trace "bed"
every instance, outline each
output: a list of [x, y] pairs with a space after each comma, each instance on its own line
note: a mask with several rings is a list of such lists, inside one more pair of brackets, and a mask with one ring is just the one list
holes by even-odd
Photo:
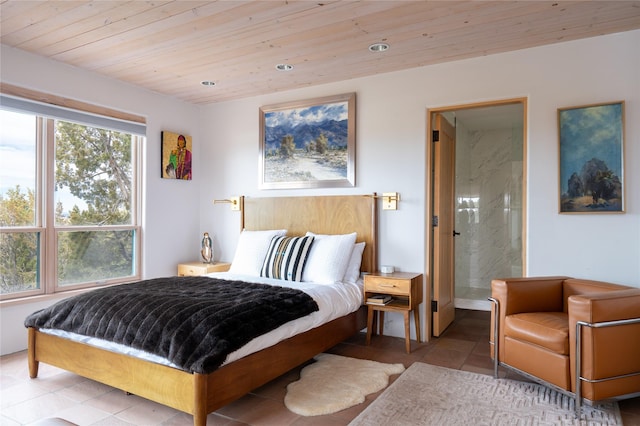
[[[30, 378], [37, 378], [39, 362], [43, 362], [193, 415], [194, 425], [206, 425], [207, 415], [339, 343], [366, 327], [366, 312], [361, 306], [356, 310], [249, 354], [242, 355], [207, 374], [187, 372], [175, 367], [98, 347], [41, 331], [35, 327], [28, 327], [28, 357]], [[286, 229], [288, 235], [304, 235], [310, 231], [316, 234], [340, 235], [356, 232], [358, 242], [365, 242], [360, 270], [364, 272], [374, 272], [377, 262], [377, 209], [375, 196], [371, 195], [251, 198], [240, 197], [241, 211], [240, 229], [250, 231]]]

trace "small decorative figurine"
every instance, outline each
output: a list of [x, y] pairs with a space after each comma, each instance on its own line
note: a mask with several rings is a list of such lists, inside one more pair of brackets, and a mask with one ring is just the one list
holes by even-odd
[[201, 255], [204, 263], [213, 263], [213, 253], [212, 240], [206, 231], [202, 240], [201, 247], [202, 245], [201, 251]]

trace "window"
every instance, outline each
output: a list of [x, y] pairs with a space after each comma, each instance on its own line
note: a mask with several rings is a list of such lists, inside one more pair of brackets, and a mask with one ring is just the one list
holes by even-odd
[[130, 127], [121, 121], [75, 111], [42, 110], [40, 104], [3, 96], [0, 111], [0, 298], [7, 299], [128, 281], [139, 278], [140, 227], [139, 210], [139, 194], [140, 169], [137, 155], [143, 142], [144, 126]]

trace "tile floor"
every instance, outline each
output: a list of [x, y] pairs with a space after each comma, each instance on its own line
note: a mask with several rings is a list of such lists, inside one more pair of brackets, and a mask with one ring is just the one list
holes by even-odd
[[[28, 378], [26, 351], [0, 357], [1, 390], [0, 397], [0, 425], [7, 426], [33, 423], [47, 418], [58, 417], [80, 425], [192, 425], [192, 417], [180, 412], [46, 365], [41, 363], [39, 377], [35, 381]], [[374, 336], [370, 346], [366, 346], [364, 334], [359, 334], [327, 351], [341, 355], [393, 363], [403, 362], [406, 367], [417, 361], [484, 374], [492, 374], [492, 363], [489, 356], [489, 312], [458, 309], [455, 321], [440, 338], [421, 344], [412, 341], [412, 353], [407, 355], [404, 349], [404, 339], [384, 336]], [[331, 415], [305, 418], [288, 411], [283, 403], [286, 385], [299, 378], [299, 367], [210, 415], [207, 422], [208, 426], [262, 425], [329, 426], [346, 425], [362, 411], [378, 394], [369, 395], [364, 403]], [[620, 402], [624, 426], [640, 425], [640, 398]]]

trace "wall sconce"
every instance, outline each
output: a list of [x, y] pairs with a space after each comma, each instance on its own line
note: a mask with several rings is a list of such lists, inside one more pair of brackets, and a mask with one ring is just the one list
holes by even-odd
[[397, 210], [397, 205], [400, 200], [400, 195], [397, 191], [392, 193], [383, 193], [382, 198], [382, 209], [385, 210]]
[[240, 211], [241, 209], [240, 197], [236, 196], [237, 197], [231, 197], [228, 199], [213, 200], [213, 204], [226, 203], [230, 203], [231, 205], [231, 210], [234, 211]]
[[373, 194], [374, 198], [382, 200], [382, 210], [397, 210], [397, 205], [400, 200], [400, 194], [397, 192], [390, 192], [388, 193], [384, 193], [381, 195]]

